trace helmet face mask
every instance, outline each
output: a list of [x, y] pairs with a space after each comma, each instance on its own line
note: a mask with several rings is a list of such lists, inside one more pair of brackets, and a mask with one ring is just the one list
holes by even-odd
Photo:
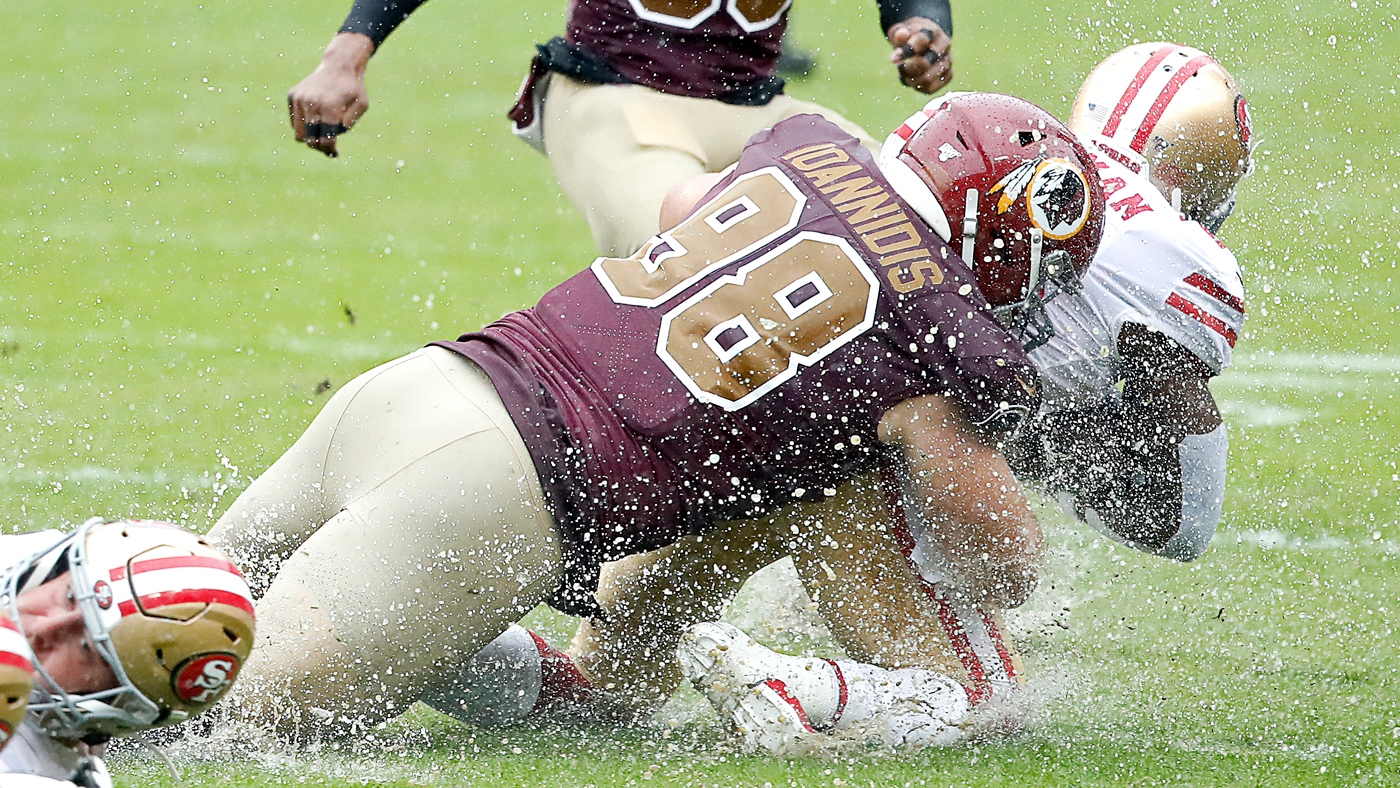
[[1183, 215], [1216, 231], [1233, 206], [1235, 186], [1252, 172], [1253, 129], [1248, 104], [1235, 79], [1216, 60], [1201, 50], [1160, 41], [1130, 46], [1108, 57], [1089, 74], [1076, 97], [1069, 126], [1084, 139], [1144, 174]]
[[[900, 194], [956, 250], [976, 275], [978, 286], [1001, 322], [1032, 349], [1054, 335], [1044, 311], [1045, 302], [1059, 293], [1076, 291], [1079, 276], [1091, 263], [1103, 231], [1104, 195], [1095, 164], [1070, 130], [1044, 110], [1022, 99], [991, 93], [952, 93], [931, 102], [886, 139], [880, 166]], [[950, 224], [949, 218], [961, 218], [960, 225]], [[960, 227], [961, 240], [952, 238]]]
[[50, 579], [51, 571], [36, 577], [40, 569], [66, 560], [73, 596], [83, 616], [87, 637], [118, 680], [114, 688], [82, 694], [69, 693], [37, 662], [35, 666], [36, 689], [28, 713], [41, 730], [55, 737], [95, 741], [177, 723], [209, 708], [229, 688], [252, 648], [254, 624], [251, 594], [235, 566], [198, 536], [170, 524], [151, 522], [105, 522], [98, 518], [81, 525], [73, 534], [13, 572], [0, 592], [0, 598], [18, 622], [18, 595]]

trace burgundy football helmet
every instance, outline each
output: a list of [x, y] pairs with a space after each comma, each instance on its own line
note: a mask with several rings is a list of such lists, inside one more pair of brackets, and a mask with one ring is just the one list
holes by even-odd
[[[1025, 100], [994, 93], [954, 93], [932, 101], [889, 136], [881, 153], [881, 169], [895, 188], [947, 242], [952, 243], [976, 275], [977, 284], [1005, 326], [1020, 333], [1028, 348], [1042, 344], [1052, 334], [1042, 304], [1060, 291], [1077, 291], [1079, 278], [1092, 262], [1103, 232], [1104, 194], [1094, 163], [1072, 132], [1046, 111]], [[961, 246], [953, 239], [948, 217], [961, 217]]]

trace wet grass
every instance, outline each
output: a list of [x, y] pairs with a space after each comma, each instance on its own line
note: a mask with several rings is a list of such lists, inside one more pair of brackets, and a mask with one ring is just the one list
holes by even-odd
[[[353, 748], [182, 760], [186, 784], [801, 785], [1352, 785], [1400, 783], [1400, 700], [1394, 630], [1400, 526], [1400, 429], [1395, 217], [1400, 213], [1396, 16], [1382, 3], [1128, 3], [1088, 1], [1045, 4], [958, 4], [957, 86], [1018, 92], [1063, 114], [1083, 72], [1109, 52], [1134, 40], [1173, 38], [1213, 49], [1248, 86], [1260, 143], [1259, 166], [1223, 236], [1244, 262], [1251, 314], [1236, 366], [1215, 385], [1232, 428], [1231, 485], [1223, 531], [1206, 560], [1181, 568], [1111, 547], [1071, 526], [1053, 527], [1054, 564], [1040, 595], [1014, 621], [1045, 699], [1036, 724], [1018, 738], [912, 758], [798, 762], [737, 758], [693, 695], [670, 708], [680, 726], [626, 732], [558, 730], [480, 733], [419, 710]], [[503, 120], [532, 43], [557, 33], [563, 5], [549, 0], [507, 6], [432, 2], [389, 42], [369, 72], [373, 108], [333, 162], [293, 144], [286, 130], [283, 93], [309, 69], [344, 10], [343, 3], [77, 3], [16, 6], [13, 36], [0, 58], [0, 519], [6, 531], [62, 526], [99, 514], [165, 517], [202, 528], [297, 435], [333, 389], [371, 365], [525, 305], [593, 257], [585, 226], [558, 194], [545, 160], [510, 137]], [[893, 127], [920, 104], [894, 84], [883, 61], [872, 3], [840, 0], [796, 6], [797, 40], [820, 51], [820, 70], [790, 92], [829, 103], [873, 130]], [[157, 761], [128, 754], [114, 762], [122, 786], [170, 783]], [[558, 637], [570, 622], [540, 611], [533, 621]]]

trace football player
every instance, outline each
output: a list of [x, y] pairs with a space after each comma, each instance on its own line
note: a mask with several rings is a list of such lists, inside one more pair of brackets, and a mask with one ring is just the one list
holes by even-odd
[[148, 521], [107, 522], [97, 517], [67, 535], [54, 531], [0, 536], [5, 556], [20, 559], [0, 571], [0, 608], [13, 624], [0, 629], [0, 671], [26, 667], [6, 655], [18, 652], [32, 670], [32, 693], [11, 697], [18, 676], [0, 672], [0, 701], [5, 701], [0, 726], [16, 725], [0, 758], [0, 787], [80, 786], [84, 788], [110, 788], [111, 782], [100, 754], [107, 740], [182, 722], [212, 707], [232, 685], [254, 644], [253, 599], [237, 567], [200, 537], [171, 524]]
[[[1221, 514], [1226, 465], [1226, 434], [1207, 382], [1228, 364], [1244, 318], [1243, 284], [1238, 262], [1213, 236], [1234, 206], [1236, 185], [1250, 170], [1251, 119], [1238, 84], [1219, 63], [1199, 49], [1149, 42], [1115, 53], [1091, 73], [1077, 96], [1072, 125], [1087, 142], [1104, 182], [1108, 211], [1103, 240], [1089, 270], [1073, 282], [1049, 279], [1043, 315], [1032, 319], [1033, 358], [1046, 393], [1039, 415], [1016, 438], [1021, 450], [1012, 454], [1018, 476], [1041, 481], [1073, 514], [1121, 542], [1154, 554], [1189, 562], [1204, 553]], [[683, 670], [755, 750], [790, 752], [820, 727], [875, 726], [877, 730], [938, 730], [939, 718], [925, 709], [885, 707], [836, 711], [847, 676], [867, 668], [775, 654], [726, 624], [700, 624], [687, 633], [678, 650]], [[963, 678], [973, 699], [1000, 697], [1017, 687], [1014, 653], [993, 620], [957, 600], [957, 578], [927, 533], [937, 525], [925, 521], [906, 488], [884, 516], [907, 526], [908, 540], [903, 546], [938, 609], [938, 618], [897, 623], [896, 636], [911, 628], [944, 629], [965, 667]], [[922, 155], [936, 149], [937, 134], [925, 143], [929, 121], [917, 116], [886, 144], [885, 155]], [[944, 680], [939, 669], [875, 673], [891, 687], [912, 686]], [[973, 258], [985, 248], [982, 237], [968, 236]], [[915, 734], [889, 743], [924, 744]]]
[[[1234, 259], [1210, 234], [1232, 205], [1235, 185], [1248, 170], [1250, 130], [1244, 97], [1224, 69], [1196, 49], [1148, 43], [1116, 54], [1090, 76], [1076, 106], [1098, 106], [1101, 119], [1120, 109], [1119, 143], [1090, 134], [1113, 193], [1104, 242], [1088, 271], [1070, 271], [1042, 253], [1040, 274], [1030, 274], [1031, 255], [1003, 256], [1004, 239], [1032, 229], [1030, 212], [1001, 213], [1006, 183], [1024, 186], [1030, 172], [1011, 169], [991, 179], [980, 169], [983, 161], [997, 158], [992, 126], [968, 127], [958, 121], [974, 97], [950, 96], [911, 118], [885, 145], [885, 161], [940, 162], [932, 185], [945, 214], [964, 213], [961, 241], [985, 291], [1003, 299], [1008, 285], [994, 277], [1007, 266], [1038, 282], [1038, 298], [1001, 311], [1004, 319], [1021, 326], [1046, 388], [1056, 392], [1017, 439], [1017, 469], [1023, 478], [1039, 479], [1077, 514], [1126, 544], [1179, 560], [1193, 560], [1205, 550], [1220, 515], [1224, 483], [1225, 435], [1206, 381], [1224, 367], [1242, 326], [1241, 274]], [[778, 693], [762, 688], [764, 652], [739, 633], [706, 625], [682, 649], [682, 663], [699, 685], [762, 689], [745, 695], [707, 695], [754, 737], [766, 730], [753, 717], [829, 722], [838, 697], [851, 694], [843, 678], [876, 674], [878, 685], [914, 694], [931, 690], [935, 701], [901, 704], [905, 713], [877, 731], [893, 745], [939, 738], [944, 676], [958, 676], [974, 706], [1009, 696], [1023, 681], [1018, 658], [995, 614], [964, 595], [918, 506], [900, 499], [908, 485], [894, 475], [851, 492], [833, 519], [846, 524], [842, 545], [867, 563], [854, 583], [833, 574], [812, 543], [829, 544], [835, 535], [801, 539], [768, 525], [730, 526], [695, 540], [609, 566], [600, 596], [609, 615], [584, 623], [571, 649], [576, 665], [521, 629], [493, 644], [491, 661], [463, 674], [463, 708], [444, 707], [464, 720], [500, 722], [559, 703], [599, 707], [608, 697], [590, 686], [626, 687], [612, 696], [644, 709], [668, 696], [679, 676], [668, 656], [688, 619], [715, 617], [748, 574], [789, 552], [848, 653], [883, 665], [932, 667], [934, 672], [896, 676], [846, 662], [840, 667], [793, 659], [782, 679], [790, 689], [813, 684], [825, 692], [799, 714], [783, 707]], [[914, 563], [927, 595], [924, 606], [891, 604], [891, 584], [906, 573], [874, 558], [894, 545]], [[672, 191], [663, 223], [675, 223], [713, 183], [700, 177]], [[1114, 161], [1135, 155], [1136, 146], [1182, 162], [1123, 173]], [[976, 215], [966, 208], [968, 191], [999, 194], [993, 209]], [[511, 688], [500, 695], [529, 700], [510, 710], [483, 687]], [[875, 538], [889, 521], [901, 523], [891, 544]], [[1053, 224], [1054, 202], [1041, 199], [1037, 218]], [[803, 513], [809, 532], [825, 516], [817, 508]], [[882, 609], [886, 629], [870, 629], [870, 610]], [[728, 657], [715, 664], [706, 656], [718, 643]], [[1130, 94], [1128, 78], [1141, 70], [1143, 87]], [[967, 156], [960, 140], [973, 140], [981, 155]], [[1104, 88], [1103, 72], [1128, 74]], [[773, 734], [765, 747], [792, 738]], [[954, 228], [937, 221], [944, 238]], [[884, 505], [890, 485], [895, 508]], [[558, 678], [541, 682], [542, 669]], [[489, 666], [510, 666], [505, 676]]]
[[[938, 533], [965, 576], [968, 597], [995, 608], [1019, 604], [1034, 586], [1041, 547], [1039, 530], [993, 441], [1037, 406], [1037, 386], [1020, 342], [997, 323], [973, 276], [933, 228], [949, 224], [914, 160], [877, 163], [859, 141], [817, 116], [798, 116], [758, 135], [689, 217], [627, 258], [601, 258], [526, 309], [455, 342], [443, 342], [370, 371], [339, 391], [296, 444], [238, 498], [210, 535], [262, 577], [274, 577], [261, 605], [263, 639], [246, 673], [244, 704], [268, 721], [279, 711], [352, 728], [394, 715], [425, 695], [451, 708], [450, 688], [474, 654], [542, 600], [575, 614], [603, 615], [593, 592], [603, 563], [835, 496], [837, 488], [893, 456], [908, 466], [921, 508], [947, 526]], [[1064, 126], [1027, 102], [998, 96], [973, 105], [1015, 133], [996, 167], [1007, 176], [1027, 160], [1046, 163], [1029, 181], [1002, 184], [1024, 198], [1068, 205], [1054, 239], [1037, 227], [1002, 242], [1006, 253], [1087, 266], [1101, 232], [1102, 196], [1092, 162]], [[845, 577], [848, 557], [830, 539], [812, 542], [834, 574]], [[1024, 301], [1031, 281], [997, 273], [1007, 292]], [[996, 176], [974, 209], [996, 213]]]
[[[769, 0], [754, 4], [675, 4], [659, 0], [585, 0], [569, 4], [565, 35], [540, 46], [511, 117], [517, 133], [549, 156], [561, 189], [587, 221], [602, 254], [622, 256], [632, 253], [659, 229], [657, 219], [662, 199], [672, 185], [696, 173], [721, 171], [736, 161], [750, 135], [802, 112], [821, 114], [875, 150], [877, 141], [833, 110], [786, 96], [776, 70], [789, 1]], [[289, 93], [289, 111], [297, 139], [334, 157], [338, 135], [351, 128], [369, 106], [363, 77], [370, 58], [388, 36], [423, 0], [356, 0], [342, 28], [323, 54], [321, 64]], [[951, 80], [951, 12], [948, 0], [877, 0], [881, 29], [894, 49], [891, 55], [903, 83], [929, 94]]]

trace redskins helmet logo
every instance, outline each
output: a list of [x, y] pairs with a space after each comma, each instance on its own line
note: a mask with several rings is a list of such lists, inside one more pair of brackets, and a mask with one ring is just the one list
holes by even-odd
[[195, 655], [185, 660], [172, 674], [172, 687], [179, 698], [187, 703], [198, 704], [208, 704], [213, 702], [234, 682], [240, 667], [240, 660], [235, 654], [217, 652]]
[[1078, 166], [1064, 159], [1049, 159], [1038, 163], [1027, 187], [1026, 202], [1032, 224], [1043, 232], [1048, 239], [1063, 240], [1072, 237], [1084, 227], [1089, 216], [1090, 192], [1088, 180]]

